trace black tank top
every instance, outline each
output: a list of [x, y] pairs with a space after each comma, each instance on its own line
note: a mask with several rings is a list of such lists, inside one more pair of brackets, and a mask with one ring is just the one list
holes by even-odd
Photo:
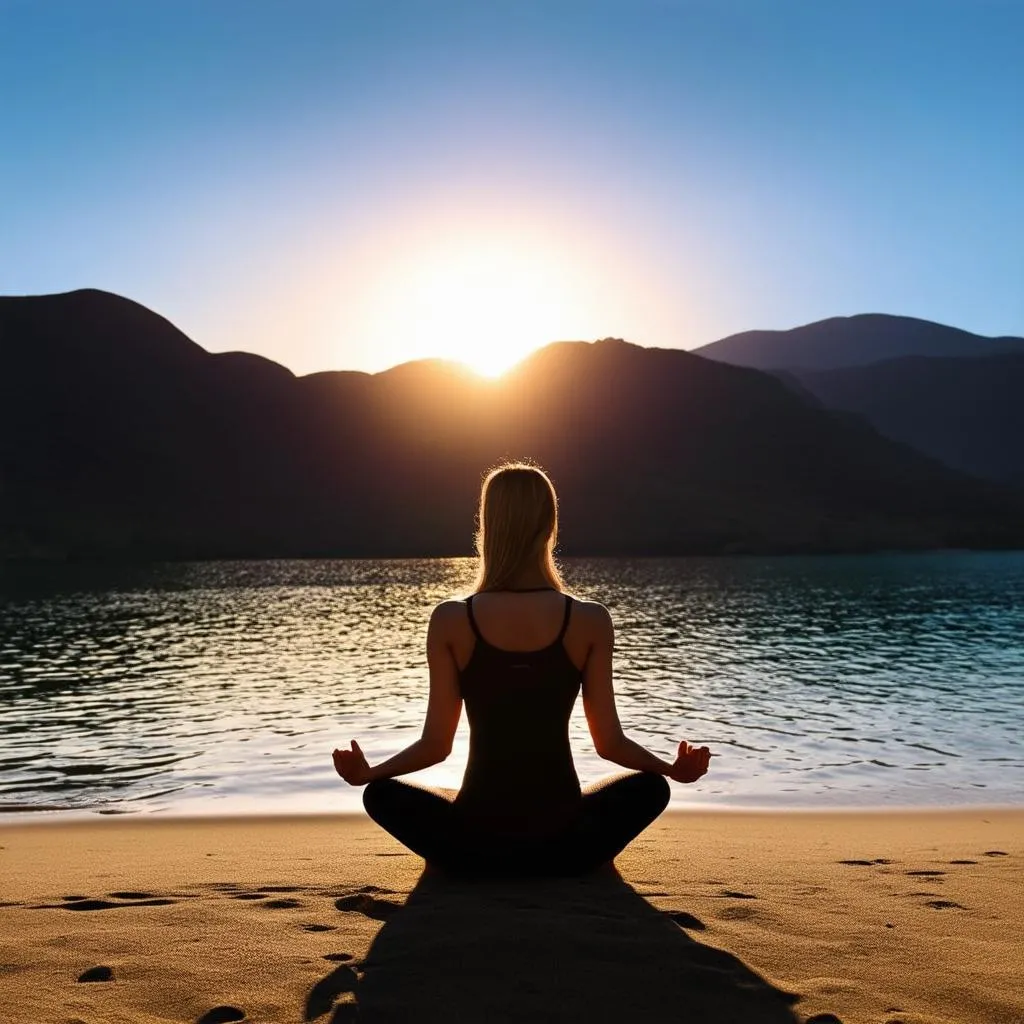
[[555, 831], [580, 804], [580, 788], [569, 746], [568, 721], [582, 684], [582, 673], [572, 662], [563, 645], [572, 610], [572, 598], [566, 594], [563, 623], [556, 640], [545, 648], [529, 651], [510, 651], [493, 646], [482, 636], [472, 611], [472, 596], [466, 600], [467, 612], [476, 640], [471, 658], [458, 677], [470, 727], [470, 749], [463, 782], [455, 803], [477, 823], [496, 833], [532, 835]]

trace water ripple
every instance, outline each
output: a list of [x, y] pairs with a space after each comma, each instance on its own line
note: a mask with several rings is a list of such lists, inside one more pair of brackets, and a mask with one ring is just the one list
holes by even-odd
[[[340, 809], [356, 806], [359, 795], [336, 780], [329, 750], [356, 736], [376, 760], [400, 750], [420, 729], [426, 697], [425, 627], [432, 605], [466, 587], [473, 565], [457, 560], [231, 562], [122, 567], [44, 567], [5, 571], [0, 588], [0, 810], [31, 807], [102, 810]], [[620, 716], [631, 735], [666, 755], [680, 738], [711, 745], [720, 755], [699, 787], [674, 787], [680, 805], [807, 806], [1020, 803], [1024, 783], [1024, 553], [765, 559], [574, 560], [565, 565], [573, 589], [608, 605], [617, 623], [616, 676]], [[615, 768], [596, 757], [579, 707], [570, 728], [581, 777], [589, 781]], [[464, 722], [449, 761], [421, 775], [424, 782], [457, 787], [468, 748]]]

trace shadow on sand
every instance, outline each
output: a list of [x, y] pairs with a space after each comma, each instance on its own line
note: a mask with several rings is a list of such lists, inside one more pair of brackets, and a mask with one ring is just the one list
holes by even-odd
[[795, 1024], [798, 1019], [789, 1008], [797, 997], [776, 988], [734, 956], [692, 939], [675, 921], [697, 930], [703, 927], [693, 916], [659, 912], [615, 874], [567, 880], [460, 882], [425, 873], [402, 908], [387, 918], [369, 951], [360, 981], [349, 967], [345, 979], [329, 976], [319, 983], [319, 1005], [307, 1005], [307, 1020], [329, 1012], [328, 991], [354, 990], [358, 1005], [336, 1006], [332, 1023], [359, 1019], [361, 1024], [508, 1021], [666, 1022], [696, 1024]]

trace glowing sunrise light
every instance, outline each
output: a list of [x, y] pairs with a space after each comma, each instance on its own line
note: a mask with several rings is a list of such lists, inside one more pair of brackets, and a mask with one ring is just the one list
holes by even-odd
[[420, 348], [463, 363], [484, 376], [498, 376], [534, 349], [557, 337], [560, 325], [566, 318], [566, 297], [559, 293], [551, 274], [545, 274], [541, 266], [514, 254], [483, 251], [441, 258], [422, 267], [410, 292], [407, 312], [414, 326], [409, 327]]
[[399, 265], [392, 264], [374, 299], [373, 334], [378, 350], [395, 352], [395, 361], [432, 357], [458, 361], [482, 376], [496, 377], [537, 348], [549, 342], [574, 336], [586, 306], [568, 268], [559, 267], [552, 253], [541, 246], [503, 245], [485, 239], [477, 245], [463, 239], [458, 246], [426, 247], [419, 252], [407, 253]]

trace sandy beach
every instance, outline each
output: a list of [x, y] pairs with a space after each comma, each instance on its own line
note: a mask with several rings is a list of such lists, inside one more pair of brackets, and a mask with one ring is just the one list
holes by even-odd
[[856, 1024], [1020, 1024], [1024, 1019], [1024, 811], [978, 811], [888, 813], [669, 813], [657, 822], [616, 861], [620, 875], [542, 882], [457, 882], [423, 872], [423, 863], [362, 816], [40, 822], [0, 827], [0, 1019], [11, 1024], [266, 1021], [617, 1021]]

